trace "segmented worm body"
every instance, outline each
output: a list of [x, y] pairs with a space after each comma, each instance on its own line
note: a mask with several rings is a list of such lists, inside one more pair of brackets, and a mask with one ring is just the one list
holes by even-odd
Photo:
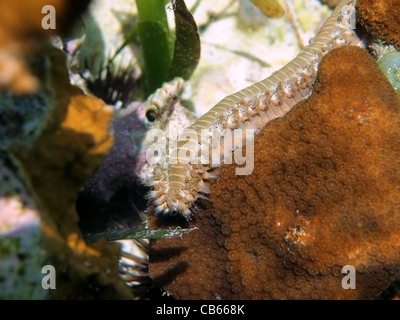
[[[195, 210], [193, 204], [196, 199], [208, 193], [208, 185], [207, 180], [211, 178], [210, 169], [215, 167], [210, 159], [205, 159], [201, 157], [205, 148], [211, 150], [206, 141], [210, 142], [215, 134], [222, 135], [227, 132], [237, 129], [254, 129], [256, 134], [271, 120], [284, 115], [296, 104], [311, 94], [313, 84], [316, 78], [319, 62], [326, 53], [337, 47], [350, 44], [359, 45], [360, 41], [352, 28], [355, 16], [355, 0], [342, 0], [312, 41], [302, 52], [286, 65], [267, 78], [231, 95], [227, 96], [190, 126], [179, 136], [176, 146], [169, 155], [166, 163], [157, 165], [154, 170], [155, 181], [150, 196], [154, 201], [156, 213], [169, 213], [178, 212], [188, 219]], [[230, 150], [224, 150], [220, 156], [234, 150], [233, 146]], [[243, 137], [243, 144], [252, 136]]]

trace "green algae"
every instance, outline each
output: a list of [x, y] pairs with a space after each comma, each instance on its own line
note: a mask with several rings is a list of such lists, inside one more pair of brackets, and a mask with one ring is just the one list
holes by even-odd
[[378, 62], [379, 66], [391, 83], [394, 88], [396, 92], [400, 94], [400, 52], [396, 51], [390, 51], [382, 56], [382, 58], [378, 60]]

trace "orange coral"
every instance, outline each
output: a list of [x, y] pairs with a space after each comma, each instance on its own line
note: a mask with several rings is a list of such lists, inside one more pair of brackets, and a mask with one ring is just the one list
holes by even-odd
[[339, 0], [321, 0], [321, 2], [326, 4], [330, 7], [333, 8], [337, 7], [335, 6], [341, 1]]
[[[57, 33], [58, 34], [65, 32], [67, 28], [83, 10], [85, 10], [90, 0], [79, 1], [59, 0], [54, 0], [50, 2], [46, 0], [14, 1], [0, 0], [0, 90], [8, 89], [20, 93], [29, 93], [34, 91], [39, 86], [36, 78], [32, 76], [25, 60], [29, 57], [34, 49], [34, 44], [33, 40], [35, 36], [44, 36]], [[42, 19], [47, 15], [42, 13], [42, 8], [50, 4], [54, 7], [56, 14], [56, 29], [42, 29]]]
[[[35, 57], [45, 57], [49, 59], [50, 70], [40, 74], [43, 85], [41, 89], [46, 93], [50, 107], [47, 113], [44, 128], [32, 143], [26, 147], [12, 146], [7, 149], [19, 167], [37, 205], [40, 215], [43, 233], [50, 264], [54, 265], [57, 272], [57, 290], [51, 292], [53, 298], [133, 298], [129, 289], [119, 277], [118, 268], [119, 246], [102, 241], [87, 245], [82, 238], [78, 225], [78, 216], [75, 209], [76, 198], [84, 183], [101, 164], [113, 143], [113, 137], [109, 131], [114, 109], [95, 96], [86, 96], [76, 87], [70, 85], [65, 62], [65, 56], [63, 52], [49, 45], [37, 51]], [[39, 60], [37, 65], [33, 66], [32, 71], [40, 72], [41, 64]]]
[[[212, 183], [209, 200], [198, 200], [199, 209], [193, 222], [177, 220], [170, 217], [149, 217], [149, 228], [175, 226], [199, 228], [181, 239], [177, 238], [153, 241], [150, 256], [150, 274], [155, 282], [177, 298], [190, 299], [359, 299], [372, 298], [388, 286], [400, 269], [400, 173], [399, 169], [400, 149], [400, 99], [375, 62], [363, 48], [345, 47], [333, 51], [322, 60], [314, 93], [307, 101], [301, 102], [284, 117], [272, 121], [256, 136], [254, 172], [247, 176], [235, 176], [235, 165], [222, 165], [217, 171], [220, 177]], [[356, 271], [356, 289], [343, 289], [341, 268], [346, 265], [354, 266]]]
[[400, 0], [359, 0], [357, 3], [357, 16], [361, 23], [370, 34], [396, 46], [399, 51], [400, 47]]

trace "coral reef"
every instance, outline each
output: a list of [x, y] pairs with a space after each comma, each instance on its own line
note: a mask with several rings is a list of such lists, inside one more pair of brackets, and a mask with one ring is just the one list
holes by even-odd
[[[366, 299], [374, 297], [386, 288], [400, 270], [399, 236], [400, 226], [400, 178], [398, 169], [400, 152], [400, 98], [377, 65], [364, 49], [350, 46], [332, 50], [320, 63], [317, 85], [310, 98], [298, 104], [284, 117], [270, 121], [256, 137], [254, 144], [254, 172], [246, 176], [236, 176], [235, 171], [236, 165], [223, 165], [217, 169], [219, 178], [212, 182], [208, 200], [200, 199], [194, 221], [188, 222], [179, 217], [149, 217], [149, 228], [167, 227], [199, 227], [181, 239], [162, 239], [151, 242], [150, 263], [150, 274], [155, 283], [177, 298], [191, 299]], [[343, 289], [342, 284], [342, 268], [347, 265], [354, 266], [356, 273], [356, 289]]]
[[[149, 195], [157, 206], [157, 212], [161, 214], [168, 214], [178, 212], [190, 220], [196, 208], [192, 205], [202, 194], [208, 194], [208, 186], [207, 181], [209, 177], [207, 170], [213, 169], [213, 164], [217, 162], [228, 152], [228, 148], [212, 159], [213, 152], [202, 141], [210, 141], [218, 135], [234, 134], [233, 130], [252, 130], [257, 134], [270, 120], [283, 116], [300, 101], [306, 98], [311, 94], [319, 63], [322, 57], [333, 49], [346, 45], [361, 45], [362, 43], [348, 21], [351, 20], [351, 13], [354, 8], [354, 2], [350, 0], [342, 0], [329, 17], [309, 45], [291, 61], [268, 77], [224, 98], [206, 113], [183, 131], [174, 147], [168, 150], [169, 161], [165, 161], [165, 157], [161, 158], [155, 167], [153, 188]], [[240, 147], [242, 142], [235, 142], [235, 148]], [[228, 147], [233, 151], [233, 144]], [[245, 144], [248, 137], [242, 140]]]
[[[45, 94], [47, 98], [41, 129], [27, 145], [10, 143], [6, 145], [6, 150], [18, 168], [31, 193], [40, 215], [40, 222], [48, 263], [54, 266], [57, 271], [57, 288], [62, 289], [49, 292], [50, 297], [58, 299], [63, 298], [132, 298], [132, 294], [120, 278], [118, 273], [119, 245], [107, 243], [99, 240], [88, 246], [83, 240], [78, 225], [78, 216], [75, 210], [75, 203], [77, 195], [84, 183], [101, 164], [113, 143], [113, 138], [109, 130], [114, 111], [101, 100], [93, 96], [84, 95], [79, 89], [70, 84], [66, 66], [64, 53], [48, 44], [43, 44], [34, 54], [35, 59], [30, 70], [42, 83], [37, 95]], [[24, 96], [26, 100], [36, 101], [30, 96]], [[19, 104], [7, 106], [17, 109]]]
[[[0, 299], [127, 299], [150, 298], [160, 293], [157, 286], [162, 287], [176, 298], [197, 299], [250, 298], [362, 299], [374, 297], [391, 283], [385, 299], [398, 293], [398, 282], [391, 282], [398, 274], [400, 262], [399, 246], [400, 182], [399, 172], [399, 98], [366, 52], [355, 48], [333, 51], [322, 61], [315, 88], [314, 83], [322, 56], [341, 44], [358, 44], [359, 40], [346, 24], [347, 14], [334, 13], [322, 34], [311, 40], [311, 49], [293, 63], [286, 64], [303, 44], [301, 28], [314, 35], [330, 10], [316, 0], [298, 0], [290, 13], [275, 22], [251, 16], [248, 26], [236, 26], [239, 1], [196, 2], [197, 14], [206, 18], [200, 29], [209, 61], [192, 80], [196, 110], [188, 108], [182, 97], [184, 82], [178, 78], [163, 86], [145, 103], [135, 102], [143, 86], [136, 56], [137, 13], [135, 0], [112, 2], [102, 1], [31, 0], [26, 2], [0, 0]], [[135, 237], [133, 228], [147, 228], [143, 217], [147, 202], [145, 192], [160, 171], [148, 162], [146, 151], [159, 145], [154, 139], [144, 140], [146, 131], [157, 130], [175, 136], [197, 120], [191, 111], [200, 116], [207, 107], [227, 94], [254, 82], [285, 64], [284, 70], [253, 86], [229, 97], [228, 107], [236, 108], [240, 99], [248, 114], [254, 112], [254, 102], [260, 100], [262, 127], [267, 123], [264, 113], [282, 111], [282, 118], [270, 122], [255, 139], [255, 172], [248, 176], [235, 176], [237, 165], [223, 165], [210, 174], [203, 172], [206, 182], [198, 191], [210, 195], [196, 200], [194, 221], [188, 221], [177, 215], [156, 217], [154, 203], [149, 206], [151, 230], [142, 230], [141, 236], [149, 239], [166, 238], [151, 242], [151, 281], [148, 266], [148, 240], [120, 240]], [[376, 9], [377, 2], [360, 0], [361, 23], [372, 34], [398, 46], [398, 1], [390, 1], [391, 13]], [[379, 60], [380, 67], [398, 90], [398, 56], [386, 51]], [[48, 264], [55, 266], [57, 290], [43, 290], [41, 268]], [[357, 281], [355, 290], [344, 290], [341, 269], [345, 265], [355, 266]], [[230, 110], [221, 118], [211, 114], [200, 120], [201, 125], [223, 124], [233, 128]], [[42, 24], [48, 5], [57, 13], [57, 28], [46, 29]], [[180, 35], [181, 50], [194, 49], [188, 37]], [[193, 168], [184, 183], [193, 183], [201, 169]], [[249, 60], [244, 64], [233, 63], [228, 54]], [[182, 172], [176, 170], [163, 176], [169, 182]], [[292, 90], [299, 84], [302, 98], [310, 98], [297, 105], [300, 95]], [[75, 23], [90, 1], [92, 5], [83, 19]], [[182, 67], [190, 60], [182, 58], [175, 66]], [[294, 109], [287, 114], [285, 106], [289, 100]], [[320, 0], [332, 7], [340, 1]], [[343, 0], [340, 5], [354, 5], [354, 0]], [[239, 65], [240, 75], [229, 68]], [[172, 144], [168, 136], [165, 153]], [[268, 89], [272, 95], [266, 106]], [[242, 51], [252, 47], [251, 55]]]
[[398, 50], [400, 50], [400, 0], [359, 0], [356, 5], [357, 11], [357, 16], [360, 23], [367, 31], [371, 35], [387, 42], [387, 43], [395, 45]]

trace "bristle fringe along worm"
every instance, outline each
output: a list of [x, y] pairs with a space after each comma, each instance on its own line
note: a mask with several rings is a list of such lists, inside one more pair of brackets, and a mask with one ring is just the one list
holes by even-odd
[[[154, 179], [153, 188], [148, 195], [153, 201], [156, 214], [165, 213], [179, 213], [189, 220], [196, 209], [193, 204], [197, 198], [204, 196], [208, 193], [208, 180], [212, 178], [210, 170], [217, 166], [222, 161], [215, 163], [214, 159], [205, 159], [201, 155], [204, 150], [208, 148], [208, 157], [214, 154], [216, 150], [206, 144], [216, 137], [224, 136], [226, 141], [227, 133], [240, 129], [252, 129], [256, 135], [270, 120], [284, 115], [296, 104], [311, 94], [313, 84], [316, 78], [319, 62], [325, 54], [335, 48], [345, 45], [361, 45], [361, 41], [355, 33], [353, 20], [355, 19], [355, 0], [342, 0], [309, 45], [297, 56], [286, 65], [265, 79], [224, 98], [193, 124], [184, 130], [177, 140], [176, 148], [169, 155], [166, 163], [156, 165], [154, 172]], [[231, 144], [231, 147], [218, 148], [220, 158], [236, 149], [240, 148], [240, 144]], [[242, 145], [248, 142], [254, 135], [251, 134], [241, 140]]]

